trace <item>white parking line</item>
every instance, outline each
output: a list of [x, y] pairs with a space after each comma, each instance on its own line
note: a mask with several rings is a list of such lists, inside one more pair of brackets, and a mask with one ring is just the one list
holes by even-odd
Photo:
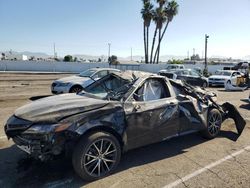
[[242, 149], [227, 156], [221, 159], [206, 166], [205, 167], [198, 170], [180, 179], [176, 180], [176, 181], [169, 184], [163, 187], [164, 188], [171, 188], [175, 187], [180, 184], [196, 176], [197, 176], [202, 173], [209, 170], [214, 167], [228, 160], [233, 158], [238, 155], [239, 155], [247, 150], [249, 150], [250, 149], [250, 145]]
[[5, 136], [0, 136], [0, 139], [7, 139], [7, 137]]

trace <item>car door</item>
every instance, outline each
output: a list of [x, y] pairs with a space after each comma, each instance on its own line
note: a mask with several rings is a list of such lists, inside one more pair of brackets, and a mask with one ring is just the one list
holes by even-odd
[[187, 70], [181, 70], [183, 71], [179, 71], [179, 75], [178, 78], [190, 84], [191, 84], [191, 80], [189, 74]]
[[171, 96], [166, 84], [163, 80], [154, 79], [150, 79], [145, 81], [146, 82], [134, 92], [129, 100], [126, 102], [124, 107], [126, 115], [127, 129], [126, 131], [127, 135], [127, 144], [129, 149], [138, 147], [163, 140], [163, 139], [177, 134], [179, 129], [178, 118], [178, 104], [176, 98]]
[[197, 72], [193, 71], [189, 71], [190, 77], [190, 81], [192, 85], [197, 86], [202, 86], [203, 85], [203, 81], [201, 77]]

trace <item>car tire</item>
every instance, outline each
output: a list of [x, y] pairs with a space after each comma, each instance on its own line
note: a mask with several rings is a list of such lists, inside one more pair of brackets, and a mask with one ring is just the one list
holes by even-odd
[[69, 92], [72, 93], [78, 93], [82, 91], [83, 89], [81, 86], [77, 85], [72, 87], [71, 88]]
[[73, 154], [72, 159], [73, 166], [76, 172], [80, 177], [86, 181], [91, 181], [99, 179], [104, 177], [112, 173], [119, 163], [121, 155], [121, 149], [119, 141], [111, 134], [106, 132], [97, 132], [90, 135], [83, 137], [79, 142], [74, 150]]
[[208, 139], [212, 139], [216, 137], [219, 133], [221, 128], [222, 121], [222, 117], [220, 111], [214, 108], [210, 110], [208, 114], [207, 121], [207, 125], [206, 129], [201, 132], [203, 136], [204, 137]]
[[205, 81], [204, 83], [203, 81], [202, 87], [204, 88], [208, 87], [208, 83]]

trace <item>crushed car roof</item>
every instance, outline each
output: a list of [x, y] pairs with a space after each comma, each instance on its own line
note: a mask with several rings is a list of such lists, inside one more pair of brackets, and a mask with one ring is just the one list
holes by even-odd
[[[144, 78], [148, 77], [152, 75], [156, 75], [156, 74], [140, 71], [136, 71], [126, 70], [128, 71], [116, 72], [110, 73], [113, 75], [121, 78], [122, 79], [127, 80], [127, 81], [131, 82], [139, 78]], [[157, 76], [159, 76], [158, 74]]]

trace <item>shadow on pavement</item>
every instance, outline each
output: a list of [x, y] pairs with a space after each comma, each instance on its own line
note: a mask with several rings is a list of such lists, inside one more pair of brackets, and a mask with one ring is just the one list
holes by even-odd
[[240, 108], [244, 108], [242, 109], [250, 110], [250, 104], [243, 104], [238, 107]]
[[247, 99], [241, 99], [240, 101], [247, 103], [249, 103], [249, 100]]
[[33, 96], [28, 99], [32, 101], [33, 101], [43, 98], [48, 97], [53, 95], [41, 95], [39, 96]]
[[219, 136], [220, 137], [227, 138], [232, 141], [236, 142], [237, 140], [240, 136], [240, 135], [236, 133], [231, 131], [227, 131], [221, 130]]
[[[0, 149], [0, 160], [2, 164], [0, 171], [0, 177], [4, 177], [0, 183], [0, 187], [60, 187], [60, 186], [67, 187], [80, 187], [88, 184], [82, 180], [75, 174], [70, 160], [63, 157], [59, 157], [52, 161], [44, 162], [44, 163], [30, 158], [16, 147], [17, 146], [12, 145], [11, 147], [7, 148]], [[154, 144], [130, 151], [124, 154], [122, 158], [121, 162], [118, 167], [114, 174], [118, 172], [126, 170], [132, 167], [139, 166], [160, 160], [168, 158], [187, 152], [185, 150], [193, 146], [206, 142], [207, 140], [201, 137], [198, 133], [195, 133], [190, 135], [184, 136], [166, 141], [160, 143]], [[3, 168], [2, 166], [6, 161], [10, 160], [8, 165]]]

